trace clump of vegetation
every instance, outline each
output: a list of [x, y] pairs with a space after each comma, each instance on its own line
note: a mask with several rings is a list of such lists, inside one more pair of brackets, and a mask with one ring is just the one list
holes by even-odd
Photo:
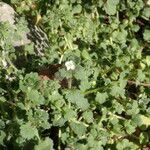
[[[101, 0], [97, 1], [91, 0], [16, 0], [11, 1], [3, 0], [15, 9], [17, 15], [16, 24], [17, 28], [13, 33], [8, 23], [0, 23], [0, 149], [22, 149], [49, 150], [56, 149], [77, 150], [85, 150], [89, 149], [93, 150], [114, 149], [122, 150], [127, 149], [137, 150], [150, 147], [149, 139], [150, 137], [150, 41], [150, 4], [149, 0], [135, 0], [131, 1], [125, 0]], [[21, 33], [26, 31], [30, 32], [33, 26], [38, 28], [47, 35], [48, 45], [42, 48], [42, 55], [36, 51], [36, 40], [28, 44], [18, 47], [14, 47], [12, 39], [19, 38]]]

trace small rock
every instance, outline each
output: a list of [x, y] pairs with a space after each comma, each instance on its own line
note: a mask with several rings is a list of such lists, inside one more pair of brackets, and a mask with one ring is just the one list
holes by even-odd
[[[3, 2], [0, 2], [0, 23], [8, 22], [10, 26], [10, 30], [14, 29], [14, 30], [16, 29], [17, 30], [15, 23], [15, 17], [16, 13], [14, 9], [9, 5]], [[18, 47], [24, 45], [29, 44], [31, 43], [30, 39], [27, 38], [27, 34], [29, 33], [22, 32], [21, 36], [21, 40], [15, 41], [13, 41], [13, 45], [14, 47]]]

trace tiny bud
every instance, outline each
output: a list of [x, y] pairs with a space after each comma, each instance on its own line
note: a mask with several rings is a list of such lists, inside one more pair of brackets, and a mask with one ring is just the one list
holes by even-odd
[[72, 61], [67, 61], [65, 64], [65, 65], [68, 71], [69, 70], [74, 70], [75, 68], [75, 63], [71, 60]]

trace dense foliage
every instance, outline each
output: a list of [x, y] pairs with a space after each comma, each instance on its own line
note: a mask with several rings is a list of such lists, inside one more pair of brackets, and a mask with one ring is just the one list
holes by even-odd
[[[10, 0], [2, 0], [12, 6], [18, 14], [17, 31], [12, 32], [8, 24], [0, 24], [0, 149], [11, 149], [18, 150], [22, 149], [49, 150], [55, 149], [78, 150], [92, 150], [113, 149], [124, 150], [128, 149], [137, 150], [146, 147], [150, 147], [149, 141], [150, 135], [150, 41], [150, 1], [144, 0]], [[19, 34], [23, 31], [28, 30], [27, 22], [27, 18], [31, 18], [32, 22], [41, 28], [47, 33], [49, 41], [49, 47], [44, 50], [44, 56], [38, 56], [34, 49], [33, 43], [22, 47], [21, 50], [17, 50], [12, 46], [12, 38], [19, 38]], [[54, 67], [50, 67], [51, 77], [44, 78], [38, 73], [41, 68], [47, 68], [49, 65]], [[75, 69], [67, 69], [65, 65], [67, 61], [74, 62]]]

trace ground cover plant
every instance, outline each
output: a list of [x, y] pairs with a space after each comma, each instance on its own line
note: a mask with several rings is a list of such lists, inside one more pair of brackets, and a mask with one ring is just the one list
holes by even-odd
[[[17, 150], [23, 149], [34, 150], [50, 150], [54, 149], [59, 150], [101, 150], [106, 149], [127, 150], [150, 149], [149, 137], [150, 139], [150, 48], [150, 0], [3, 0], [15, 9], [17, 16], [16, 31], [12, 33], [12, 31], [7, 23], [0, 23], [0, 150], [12, 149]], [[12, 39], [19, 38], [19, 34], [24, 31], [28, 31], [31, 24], [36, 26], [41, 29], [47, 34], [48, 42], [48, 46], [42, 49], [42, 54], [37, 53], [34, 42], [20, 47], [19, 51], [13, 44]]]

